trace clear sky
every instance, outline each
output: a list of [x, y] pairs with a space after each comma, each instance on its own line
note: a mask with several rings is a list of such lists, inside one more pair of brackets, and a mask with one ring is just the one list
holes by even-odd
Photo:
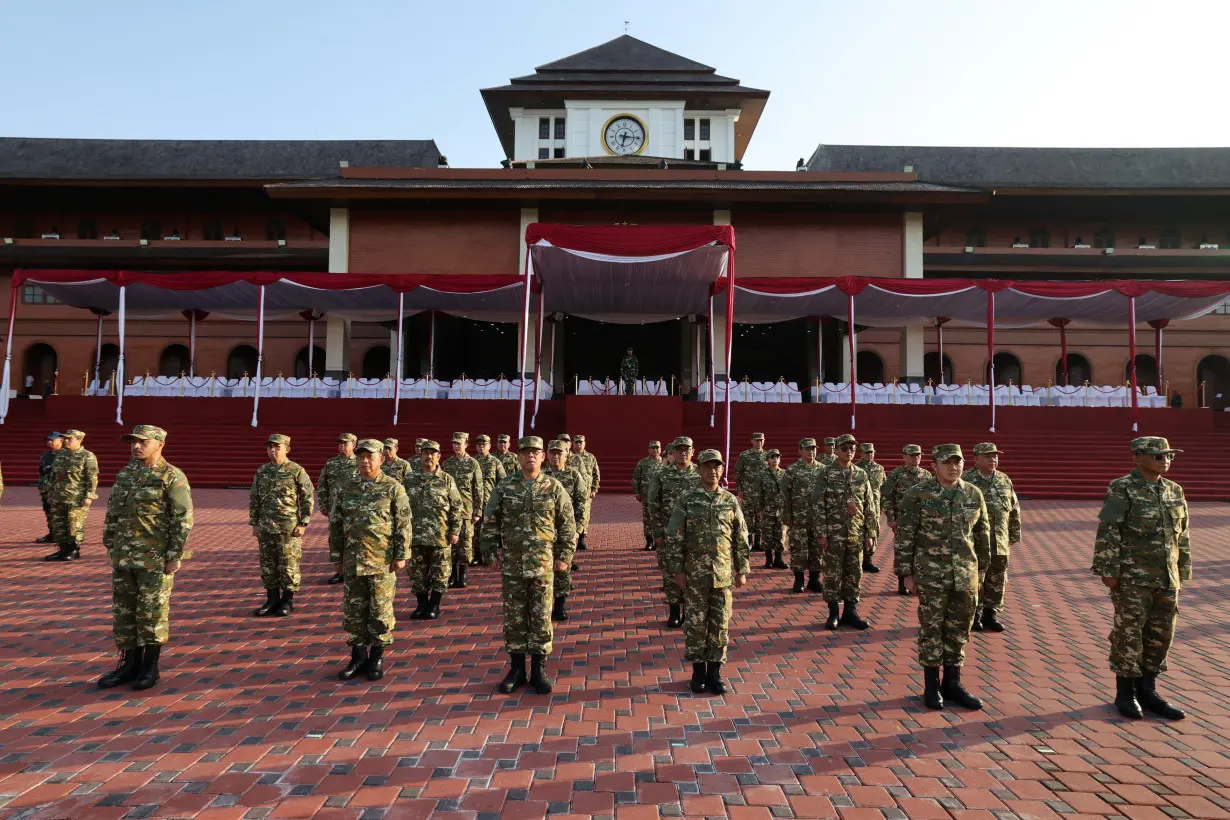
[[0, 106], [0, 136], [247, 139], [434, 138], [454, 167], [494, 167], [503, 156], [478, 90], [533, 71], [533, 67], [617, 37], [629, 21], [629, 33], [773, 93], [744, 162], [751, 169], [790, 169], [820, 143], [1023, 146], [1213, 146], [1230, 144], [1230, 110], [1224, 86], [1230, 5], [1221, 0], [1152, 2], [1133, 0], [895, 0], [617, 3], [576, 0], [519, 3], [461, 0], [449, 3], [303, 0], [213, 0], [197, 3], [136, 0], [0, 0], [5, 90]]

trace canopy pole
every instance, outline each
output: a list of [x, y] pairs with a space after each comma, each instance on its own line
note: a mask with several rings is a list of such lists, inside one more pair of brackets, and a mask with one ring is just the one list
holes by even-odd
[[1139, 429], [1138, 418], [1138, 389], [1136, 359], [1136, 319], [1135, 296], [1129, 296], [1128, 316], [1129, 328], [1129, 368], [1132, 416], [1132, 431], [1137, 433]]
[[251, 423], [252, 427], [258, 427], [258, 412], [263, 360], [263, 348], [265, 305], [265, 285], [261, 285], [259, 290], [258, 313], [258, 344], [257, 348], [258, 356], [256, 370], [253, 411]]
[[938, 383], [946, 383], [945, 377], [944, 364], [943, 339], [943, 321], [937, 316], [936, 323], [937, 348], [939, 367], [938, 365], [939, 375]]
[[536, 351], [534, 385], [534, 405], [529, 427], [534, 430], [539, 409], [540, 399], [539, 381], [541, 373], [544, 321], [544, 306], [543, 293], [541, 289], [538, 295], [538, 328], [536, 342]]
[[189, 312], [189, 351], [188, 376], [194, 376], [195, 357], [196, 347], [196, 310], [194, 309]]
[[116, 412], [116, 424], [123, 424], [122, 412], [125, 389], [125, 349], [126, 327], [126, 286], [122, 285], [119, 290], [118, 309], [118, 356], [116, 374], [117, 407]]
[[11, 385], [11, 364], [16, 311], [21, 294], [21, 289], [14, 275], [10, 293], [10, 306], [6, 336], [5, 356], [3, 366], [2, 377], [0, 377], [0, 424], [4, 423], [8, 413]]
[[1070, 386], [1069, 366], [1066, 336], [1066, 325], [1068, 320], [1062, 318], [1059, 330], [1060, 330], [1061, 352], [1062, 371], [1065, 388]]
[[315, 312], [310, 314], [309, 323], [308, 352], [307, 364], [308, 376], [309, 379], [314, 378], [314, 340]]
[[987, 344], [988, 366], [988, 394], [990, 409], [990, 425], [989, 432], [996, 433], [996, 418], [994, 349], [995, 293], [988, 289], [987, 294]]
[[850, 382], [849, 386], [850, 394], [850, 411], [851, 415], [850, 426], [851, 431], [856, 430], [856, 386], [857, 382], [856, 361], [856, 345], [854, 325], [854, 294], [851, 292], [847, 294], [848, 300], [847, 309], [848, 335], [848, 349]]
[[432, 309], [429, 313], [429, 331], [428, 360], [427, 375], [429, 383], [434, 379], [434, 358], [436, 327], [436, 311]]
[[554, 390], [555, 378], [554, 366], [556, 349], [556, 334], [558, 322], [553, 319], [551, 327], [550, 348], [550, 359], [548, 371], [550, 385]]
[[404, 292], [398, 292], [397, 358], [394, 392], [394, 404], [393, 425], [397, 426], [399, 417], [400, 389], [403, 376], [403, 367], [404, 345], [403, 341], [404, 321]]
[[94, 367], [94, 381], [99, 383], [100, 388], [101, 351], [103, 335], [103, 313], [99, 312], [97, 319], [96, 346], [96, 355]]
[[1159, 324], [1155, 330], [1155, 358], [1157, 365], [1157, 389], [1159, 393], [1163, 392], [1164, 379], [1163, 374], [1163, 335], [1164, 327]]
[[532, 257], [529, 246], [527, 244], [526, 255], [523, 312], [517, 367], [520, 387], [518, 425], [518, 440], [525, 435], [525, 417], [526, 413], [525, 398], [524, 357], [528, 348], [529, 313], [530, 295], [532, 276]]
[[734, 247], [729, 247], [728, 252], [727, 287], [726, 327], [725, 352], [725, 365], [727, 382], [728, 386], [725, 397], [725, 441], [724, 458], [730, 459], [731, 455], [731, 401], [729, 385], [733, 378], [732, 360], [733, 342], [733, 318], [735, 306], [734, 259]]
[[[708, 368], [711, 385], [710, 418], [710, 427], [715, 427], [716, 403], [716, 381], [714, 327], [714, 297], [711, 293], [709, 300], [708, 331]], [[729, 392], [729, 374], [727, 374], [727, 392]]]
[[816, 344], [817, 358], [817, 380], [822, 386], [824, 382], [823, 347], [823, 316], [816, 316], [817, 340]]

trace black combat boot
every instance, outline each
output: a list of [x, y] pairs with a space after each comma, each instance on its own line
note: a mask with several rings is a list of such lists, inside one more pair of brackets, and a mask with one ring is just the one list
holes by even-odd
[[160, 645], [147, 645], [143, 647], [140, 670], [133, 683], [133, 690], [145, 690], [153, 687], [160, 678], [159, 669]]
[[281, 617], [289, 616], [293, 611], [294, 592], [288, 590], [283, 592], [278, 606], [274, 614]]
[[277, 609], [280, 601], [280, 590], [276, 588], [267, 590], [267, 601], [261, 606], [253, 611], [253, 615], [257, 617], [263, 617], [268, 615], [272, 612]]
[[426, 618], [428, 610], [428, 602], [429, 596], [427, 592], [416, 593], [417, 608], [408, 616], [412, 619], [422, 619]]
[[873, 573], [877, 573], [881, 571], [872, 561], [872, 557], [870, 553], [864, 553], [862, 568], [864, 572]]
[[1005, 628], [1004, 624], [998, 620], [996, 611], [990, 608], [985, 608], [983, 612], [982, 625], [984, 630], [990, 632], [1003, 632]]
[[327, 583], [332, 584], [339, 584], [344, 582], [344, 576], [342, 572], [337, 572], [327, 580]]
[[910, 595], [909, 591], [906, 586], [904, 576], [898, 576], [897, 594], [902, 595]]
[[481, 551], [477, 551], [475, 562], [477, 566], [487, 567], [489, 563], [486, 558]]
[[41, 544], [48, 544], [53, 543], [54, 539], [52, 535], [49, 532], [48, 534], [40, 538], [34, 540], [34, 543]]
[[823, 588], [820, 579], [820, 573], [817, 571], [808, 571], [808, 582], [806, 588], [807, 592], [818, 593], [823, 593]]
[[470, 561], [468, 565], [472, 567], [474, 566], [478, 566], [480, 562], [477, 556], [474, 556]]
[[789, 569], [788, 565], [783, 560], [783, 550], [776, 550], [774, 553], [774, 558], [772, 568], [777, 569]]
[[576, 546], [576, 551], [584, 551], [588, 549], [586, 540], [587, 536], [587, 533], [584, 533], [579, 536]]
[[569, 572], [575, 572], [580, 570], [580, 565], [574, 562], [570, 565]]
[[551, 617], [552, 621], [558, 621], [565, 622], [570, 619], [566, 611], [567, 595], [562, 595], [554, 597], [554, 604]]
[[646, 535], [643, 551], [653, 551], [653, 544], [652, 537]]
[[706, 688], [711, 694], [721, 695], [725, 694], [727, 690], [724, 682], [721, 677], [722, 662], [709, 662], [708, 665], [706, 679]]
[[835, 601], [828, 603], [829, 614], [825, 624], [825, 628], [831, 630], [836, 630], [840, 622], [839, 604]]
[[1138, 702], [1143, 709], [1161, 717], [1171, 720], [1181, 720], [1185, 718], [1185, 713], [1180, 709], [1170, 704], [1156, 692], [1156, 674], [1143, 673], [1136, 683], [1136, 693]]
[[940, 667], [924, 667], [924, 678], [925, 684], [923, 700], [926, 707], [930, 709], [943, 709], [944, 701], [940, 691]]
[[384, 674], [383, 663], [383, 653], [384, 647], [380, 644], [374, 644], [371, 648], [368, 657], [366, 668], [366, 676], [369, 681], [377, 681], [383, 678]]
[[682, 624], [682, 604], [669, 604], [669, 617], [666, 626], [670, 628], [679, 628]]
[[942, 695], [949, 701], [970, 710], [982, 710], [982, 701], [968, 692], [961, 684], [960, 675], [961, 668], [957, 666], [945, 666], [941, 690]]
[[66, 560], [79, 560], [81, 557], [80, 543], [74, 541], [71, 547], [71, 551]]
[[844, 604], [844, 608], [840, 622], [858, 630], [864, 630], [868, 628], [870, 624], [859, 616], [857, 609], [857, 602], [847, 600]]
[[130, 649], [123, 650], [121, 661], [113, 671], [103, 675], [98, 681], [98, 688], [103, 689], [112, 688], [119, 685], [133, 681], [137, 676], [140, 670], [142, 658], [142, 650], [140, 646]]
[[706, 690], [706, 685], [707, 671], [705, 662], [694, 662], [692, 665], [693, 670], [691, 679], [689, 685], [690, 691], [695, 694], [703, 694]]
[[62, 562], [72, 560], [71, 558], [73, 549], [71, 545], [58, 545], [56, 552], [44, 556], [43, 560], [49, 562]]
[[453, 561], [451, 565], [449, 579], [447, 585], [449, 589], [455, 589], [457, 586], [458, 561]]
[[976, 611], [974, 619], [971, 627], [973, 632], [984, 632], [983, 616], [983, 612], [981, 609]]
[[433, 620], [440, 618], [440, 606], [443, 594], [441, 591], [433, 591], [429, 594], [428, 601], [428, 608], [424, 618]]
[[529, 683], [539, 695], [546, 695], [551, 693], [553, 689], [553, 683], [550, 678], [545, 675], [545, 657], [541, 655], [533, 655], [531, 659], [531, 670]]
[[466, 563], [461, 563], [457, 569], [457, 588], [462, 589], [467, 588], [466, 576], [467, 568]]
[[765, 563], [764, 568], [769, 569], [773, 568], [773, 551], [765, 551]]
[[1139, 679], [1135, 678], [1117, 677], [1117, 685], [1115, 705], [1122, 716], [1134, 719], [1143, 719], [1143, 712], [1136, 695]]
[[792, 589], [792, 593], [802, 593], [805, 587], [804, 572], [795, 570], [794, 573], [794, 583]]
[[511, 693], [527, 682], [525, 667], [525, 653], [510, 653], [510, 670], [498, 686], [498, 691], [507, 694]]
[[350, 663], [338, 674], [339, 679], [345, 681], [350, 680], [363, 671], [367, 664], [368, 658], [367, 648], [363, 646], [356, 645], [352, 646]]

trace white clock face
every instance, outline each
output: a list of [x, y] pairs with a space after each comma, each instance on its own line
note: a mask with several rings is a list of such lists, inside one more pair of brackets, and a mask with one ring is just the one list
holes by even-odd
[[604, 141], [607, 148], [611, 153], [618, 155], [634, 155], [639, 153], [643, 150], [646, 140], [646, 133], [644, 125], [635, 117], [625, 115], [616, 117], [607, 124], [604, 134]]

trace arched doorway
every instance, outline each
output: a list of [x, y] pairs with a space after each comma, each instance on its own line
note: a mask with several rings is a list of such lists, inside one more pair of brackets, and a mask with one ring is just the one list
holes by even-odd
[[296, 355], [294, 366], [294, 377], [299, 379], [311, 377], [313, 373], [318, 374], [323, 374], [325, 369], [326, 353], [321, 346], [312, 346], [311, 365], [309, 369], [308, 347], [304, 346]]
[[367, 350], [363, 357], [361, 375], [365, 379], [383, 379], [391, 373], [391, 359], [390, 348], [386, 345], [377, 345]]
[[994, 354], [993, 360], [994, 366], [994, 385], [1005, 385], [1010, 382], [1016, 385], [1022, 384], [1023, 371], [1021, 363], [1017, 356], [1009, 352], [999, 352]]
[[[1216, 410], [1223, 410], [1230, 402], [1230, 361], [1220, 355], [1209, 355], [1200, 360], [1197, 366], [1196, 378], [1197, 382], [1197, 401], [1201, 398], [1203, 393], [1204, 403], [1209, 407]], [[1199, 389], [1203, 384], [1203, 392]]]
[[177, 377], [182, 373], [187, 374], [189, 370], [190, 350], [182, 344], [172, 344], [163, 349], [160, 355], [159, 366], [159, 375], [165, 377]]
[[[1136, 377], [1137, 383], [1142, 389], [1151, 386], [1160, 388], [1159, 383], [1159, 376], [1157, 364], [1155, 357], [1149, 354], [1137, 354], [1135, 358], [1136, 366]], [[1129, 363], [1125, 363], [1124, 370], [1124, 383], [1131, 383], [1131, 373]]]
[[[99, 364], [98, 375], [100, 386], [109, 380], [118, 367], [119, 349], [117, 345], [112, 343], [104, 343], [101, 349], [101, 357], [98, 358]], [[91, 379], [93, 379], [93, 369], [91, 366]]]
[[884, 383], [884, 366], [883, 361], [879, 354], [872, 351], [859, 351], [856, 357], [856, 369], [858, 382], [865, 384]]
[[1063, 386], [1074, 385], [1079, 386], [1084, 385], [1086, 381], [1092, 383], [1092, 369], [1088, 359], [1081, 354], [1070, 352], [1067, 356], [1068, 368], [1068, 377], [1065, 382], [1064, 374], [1063, 359], [1056, 362], [1054, 383]]
[[24, 382], [25, 392], [29, 395], [46, 395], [51, 393], [54, 384], [56, 371], [58, 367], [58, 356], [54, 348], [48, 344], [39, 342], [26, 349], [25, 360], [25, 375]]
[[943, 357], [943, 366], [941, 370], [938, 352], [932, 351], [924, 354], [924, 378], [933, 384], [949, 384], [953, 383], [954, 370], [951, 358], [946, 353]]
[[241, 378], [246, 374], [250, 377], [255, 377], [256, 373], [258, 354], [256, 349], [249, 345], [240, 345], [231, 350], [227, 358], [227, 377], [231, 379]]

